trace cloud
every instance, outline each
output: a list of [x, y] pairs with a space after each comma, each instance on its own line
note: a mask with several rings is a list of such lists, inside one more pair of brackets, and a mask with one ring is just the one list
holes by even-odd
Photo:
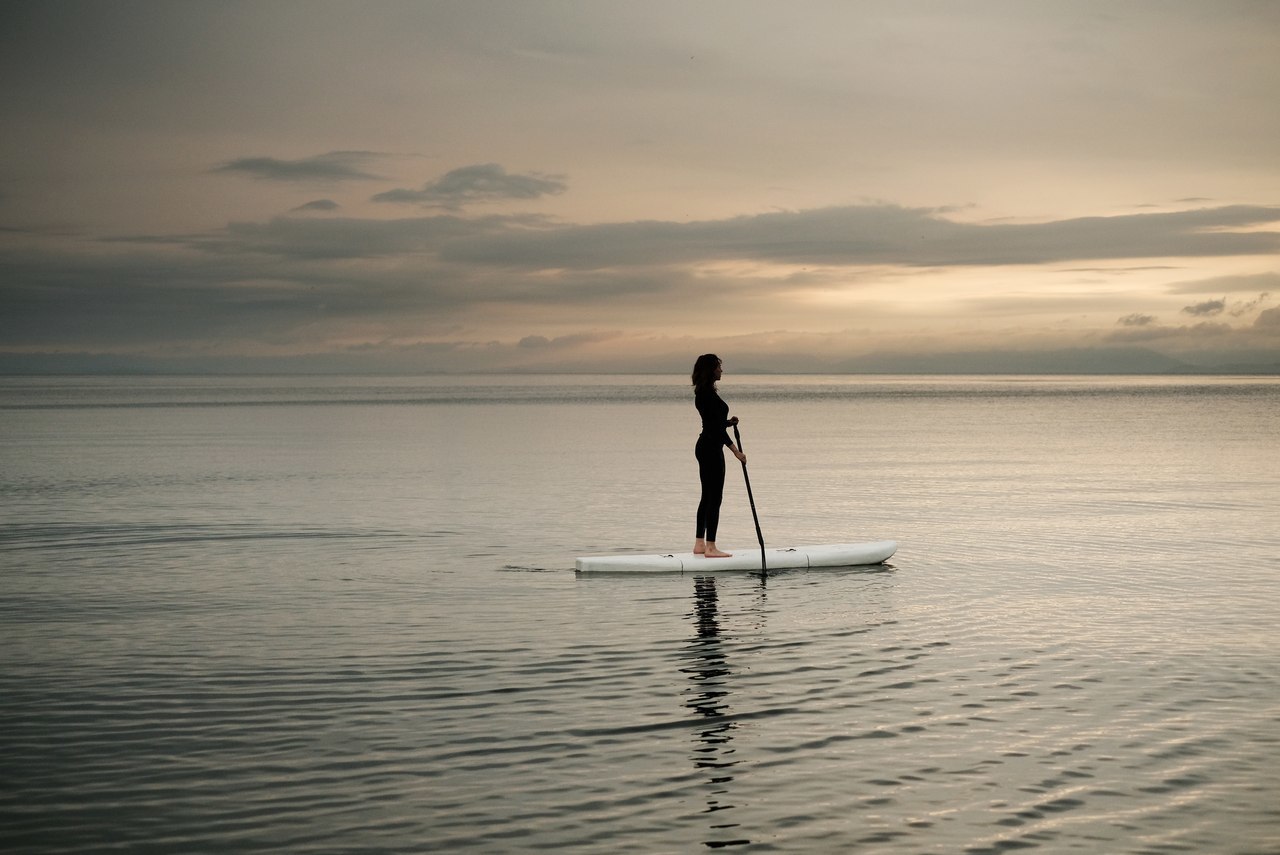
[[1270, 300], [1270, 293], [1262, 293], [1252, 300], [1242, 301], [1236, 301], [1230, 304], [1228, 311], [1233, 317], [1240, 317], [1250, 313], [1259, 308]]
[[0, 252], [0, 347], [149, 347], [177, 341], [251, 344], [339, 340], [359, 329], [361, 336], [405, 335], [447, 322], [477, 307], [491, 315], [507, 305], [528, 320], [530, 307], [545, 307], [562, 317], [571, 312], [589, 313], [599, 306], [669, 300], [672, 288], [693, 300], [697, 284], [675, 272], [633, 272], [615, 276], [586, 271], [551, 277], [504, 276], [435, 261], [433, 250], [453, 236], [513, 226], [511, 217], [468, 219], [444, 216], [392, 221], [280, 218], [262, 223], [231, 224], [223, 233], [169, 238], [151, 237], [82, 243], [77, 247], [34, 247]]
[[524, 348], [543, 348], [551, 346], [551, 341], [545, 337], [540, 335], [530, 335], [523, 338], [518, 342], [518, 346]]
[[1251, 300], [1243, 301], [1235, 301], [1229, 304], [1225, 298], [1210, 300], [1184, 307], [1183, 312], [1194, 316], [1209, 317], [1221, 314], [1225, 311], [1233, 317], [1241, 317], [1253, 312], [1269, 301], [1270, 293], [1264, 293]]
[[872, 265], [883, 264], [922, 267], [1025, 265], [1084, 260], [1257, 255], [1280, 252], [1280, 232], [1242, 229], [1280, 221], [1280, 207], [1236, 206], [1179, 212], [1080, 218], [1029, 224], [984, 224], [949, 221], [936, 209], [867, 205], [780, 212], [696, 222], [649, 221], [562, 227], [532, 231], [506, 231], [453, 242], [443, 249], [443, 257], [454, 262], [485, 263], [532, 269], [582, 269], [742, 260], [787, 264]]
[[1122, 267], [1110, 266], [1067, 268], [1062, 272], [1097, 273], [1101, 273], [1110, 275], [1161, 270], [1171, 270], [1179, 268], [1172, 265], [1136, 265]]
[[1270, 333], [1275, 333], [1280, 334], [1280, 306], [1262, 311], [1254, 322], [1254, 328]]
[[1156, 317], [1148, 314], [1134, 313], [1122, 317], [1118, 319], [1117, 323], [1124, 326], [1131, 327], [1138, 327], [1147, 326], [1156, 321]]
[[330, 199], [320, 199], [308, 202], [293, 209], [295, 211], [330, 211], [335, 210], [341, 206], [338, 203]]
[[365, 151], [337, 151], [295, 160], [286, 160], [269, 157], [246, 157], [233, 160], [215, 168], [214, 172], [242, 173], [256, 178], [281, 181], [319, 181], [374, 180], [381, 177], [364, 170], [363, 165], [380, 156], [376, 153]]
[[560, 177], [537, 174], [510, 174], [496, 162], [463, 167], [450, 171], [436, 181], [427, 183], [419, 190], [397, 189], [377, 194], [372, 197], [372, 201], [406, 203], [445, 208], [458, 208], [467, 204], [509, 200], [528, 200], [564, 192], [568, 186]]
[[1155, 325], [1112, 331], [1103, 337], [1104, 341], [1130, 344], [1142, 342], [1165, 341], [1174, 339], [1189, 340], [1201, 340], [1209, 338], [1224, 338], [1236, 335], [1239, 331], [1228, 324], [1205, 321], [1193, 325], [1171, 326]]
[[[687, 317], [712, 314], [728, 329], [749, 329], [764, 316], [769, 324], [830, 324], [829, 303], [804, 303], [813, 293], [845, 293], [864, 277], [884, 285], [948, 257], [959, 267], [985, 259], [1008, 264], [1096, 251], [1073, 220], [1023, 225], [954, 222], [937, 210], [879, 204], [684, 222], [624, 222], [582, 227], [533, 214], [468, 217], [448, 213], [397, 219], [290, 216], [228, 224], [225, 228], [196, 235], [147, 235], [0, 251], [0, 344], [26, 348], [196, 346], [252, 351], [264, 347], [345, 347], [354, 342], [414, 342], [428, 326], [454, 325], [477, 337], [504, 335], [510, 354], [567, 359], [588, 337], [525, 333], [538, 330], [616, 326], [622, 317], [637, 330], [677, 330]], [[1247, 336], [1271, 342], [1274, 316], [1266, 314], [1251, 326], [1160, 327], [1154, 315], [1132, 312], [1128, 296], [1050, 292], [1013, 297], [954, 295], [963, 317], [1021, 316], [1112, 311], [1119, 327], [1088, 332], [1094, 341], [1238, 341]], [[1240, 249], [1233, 240], [1274, 241], [1271, 232], [1231, 233], [1232, 224], [1280, 217], [1278, 209], [1221, 209], [1181, 218], [1156, 213], [1101, 219], [1117, 256], [1130, 236], [1128, 252], [1145, 253], [1153, 242], [1208, 252]], [[1243, 301], [1212, 299], [1199, 317], [1262, 308], [1262, 296]], [[876, 306], [850, 303], [849, 317], [863, 317]], [[815, 290], [813, 275], [792, 276], [802, 265], [822, 271]], [[784, 259], [795, 268], [778, 270], [758, 263]]]
[[[157, 255], [129, 255], [122, 257], [65, 257], [57, 259], [8, 259], [2, 266], [6, 279], [0, 290], [0, 339], [6, 346], [89, 347], [148, 344], [185, 339], [196, 341], [215, 336], [257, 337], [283, 322], [282, 311], [290, 300], [289, 283], [260, 281], [248, 287], [233, 265], [212, 258], [196, 265], [188, 260], [163, 259]], [[292, 296], [293, 301], [307, 292], [298, 290]]]
[[179, 238], [182, 243], [193, 248], [222, 253], [257, 253], [297, 259], [346, 259], [411, 256], [437, 252], [451, 241], [519, 229], [533, 229], [545, 224], [541, 218], [532, 215], [465, 218], [449, 215], [393, 219], [277, 217], [264, 222], [247, 221], [230, 223], [222, 232]]
[[591, 333], [581, 333], [561, 336], [551, 339], [541, 335], [529, 335], [519, 340], [518, 347], [528, 349], [563, 349], [617, 339], [622, 336], [622, 332], [609, 332], [599, 333], [593, 332]]
[[1280, 273], [1271, 272], [1254, 274], [1221, 276], [1179, 283], [1171, 286], [1168, 292], [1174, 294], [1210, 294], [1267, 291], [1280, 291]]
[[1224, 311], [1226, 302], [1225, 299], [1216, 299], [1202, 302], [1184, 307], [1181, 312], [1195, 316], [1211, 316], [1219, 314]]
[[78, 252], [33, 249], [0, 254], [0, 345], [45, 348], [147, 346], [176, 342], [262, 345], [269, 343], [341, 340], [357, 329], [362, 336], [384, 337], [394, 331], [409, 333], [440, 325], [445, 314], [481, 299], [500, 299], [501, 289], [480, 290], [464, 273], [320, 260], [310, 258], [269, 260], [246, 253], [194, 252], [183, 246], [150, 246], [131, 244], [100, 247]]

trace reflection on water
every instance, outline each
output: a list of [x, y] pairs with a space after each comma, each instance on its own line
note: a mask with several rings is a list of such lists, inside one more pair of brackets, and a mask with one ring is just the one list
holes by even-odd
[[[733, 769], [738, 763], [732, 743], [737, 724], [733, 719], [730, 701], [730, 683], [733, 676], [726, 650], [726, 640], [722, 637], [715, 577], [697, 577], [694, 581], [694, 609], [688, 616], [693, 621], [695, 632], [688, 644], [688, 666], [680, 669], [691, 682], [685, 704], [701, 721], [695, 729], [695, 741], [692, 758], [695, 770], [706, 776], [706, 813], [711, 816], [709, 831], [716, 838], [731, 834], [741, 825], [724, 816], [723, 812], [736, 808], [730, 800], [730, 786], [734, 779]], [[750, 844], [749, 838], [705, 840], [706, 847], [719, 848]]]

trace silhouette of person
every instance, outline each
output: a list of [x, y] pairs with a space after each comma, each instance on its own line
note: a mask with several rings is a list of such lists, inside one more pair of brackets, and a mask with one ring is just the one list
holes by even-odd
[[730, 553], [723, 552], [715, 545], [725, 477], [724, 447], [728, 447], [740, 462], [746, 463], [746, 456], [727, 434], [726, 429], [739, 423], [737, 417], [728, 418], [728, 406], [719, 396], [714, 384], [722, 377], [722, 361], [714, 354], [704, 354], [696, 360], [691, 375], [695, 396], [695, 405], [701, 417], [702, 431], [695, 445], [695, 456], [698, 462], [701, 491], [700, 501], [697, 509], [694, 553], [709, 558], [731, 557]]

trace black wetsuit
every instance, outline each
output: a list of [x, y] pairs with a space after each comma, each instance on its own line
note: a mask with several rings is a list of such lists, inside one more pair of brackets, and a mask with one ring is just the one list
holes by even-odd
[[723, 448], [732, 444], [725, 431], [728, 426], [728, 407], [713, 388], [695, 390], [695, 405], [702, 419], [702, 431], [695, 446], [695, 455], [698, 462], [701, 485], [701, 499], [697, 509], [696, 526], [696, 537], [715, 542], [726, 471]]

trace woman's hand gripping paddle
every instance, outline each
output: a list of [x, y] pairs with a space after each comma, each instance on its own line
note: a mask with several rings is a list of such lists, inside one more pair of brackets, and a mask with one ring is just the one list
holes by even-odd
[[[741, 464], [756, 531], [761, 551], [762, 578], [767, 577], [767, 571], [764, 542], [755, 505], [745, 459]], [[734, 438], [740, 452], [745, 453], [736, 422], [733, 426]]]

